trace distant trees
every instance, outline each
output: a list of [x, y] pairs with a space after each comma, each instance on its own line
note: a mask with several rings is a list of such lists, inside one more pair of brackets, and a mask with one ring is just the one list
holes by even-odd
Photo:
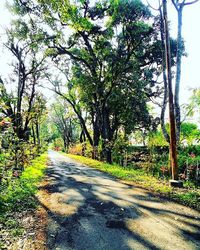
[[69, 146], [76, 142], [79, 136], [80, 132], [80, 127], [78, 127], [77, 118], [68, 103], [64, 100], [60, 98], [57, 98], [57, 101], [51, 106], [51, 110], [49, 113], [49, 120], [50, 126], [55, 125], [59, 134], [63, 141], [64, 147], [65, 152], [67, 152], [69, 148]]

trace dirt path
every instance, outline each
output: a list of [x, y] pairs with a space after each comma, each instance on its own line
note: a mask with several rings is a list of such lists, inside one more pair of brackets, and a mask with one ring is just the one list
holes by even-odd
[[103, 250], [147, 249], [200, 249], [200, 214], [194, 210], [175, 203], [157, 198], [147, 191], [132, 186], [121, 183], [108, 175], [80, 164], [72, 160], [53, 151], [49, 151], [50, 163], [48, 170], [49, 185], [42, 188], [39, 198], [41, 205], [45, 208], [48, 213], [49, 219], [47, 231], [47, 241], [48, 249], [53, 250]]

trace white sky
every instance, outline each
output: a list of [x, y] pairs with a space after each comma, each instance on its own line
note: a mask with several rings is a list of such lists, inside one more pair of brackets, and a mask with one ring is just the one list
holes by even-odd
[[[183, 13], [183, 37], [185, 41], [185, 45], [187, 54], [188, 54], [187, 58], [183, 58], [182, 67], [181, 85], [180, 96], [180, 101], [182, 104], [187, 102], [189, 95], [190, 97], [190, 92], [187, 90], [190, 88], [200, 87], [200, 62], [199, 64], [200, 56], [200, 1], [191, 6], [186, 6]], [[3, 50], [1, 46], [3, 38], [2, 33], [3, 35], [3, 28], [10, 25], [9, 24], [12, 17], [11, 15], [5, 7], [6, 0], [0, 0], [0, 75], [6, 76], [9, 71], [8, 64], [10, 60], [10, 54]], [[171, 36], [176, 37], [177, 24], [176, 19], [177, 21], [177, 14], [173, 6], [169, 4], [168, 12], [169, 16], [169, 20], [171, 21]], [[148, 2], [152, 4], [152, 6], [156, 7], [157, 0], [148, 0]], [[142, 0], [145, 2], [147, 0]]]
[[[192, 5], [185, 6], [183, 13], [183, 27], [182, 31], [183, 38], [185, 42], [185, 46], [187, 55], [188, 56], [183, 58], [182, 63], [181, 87], [180, 92], [180, 101], [182, 104], [187, 102], [190, 93], [187, 89], [193, 88], [200, 87], [200, 73], [199, 75], [200, 65], [199, 61], [200, 55], [200, 1]], [[168, 0], [169, 4], [168, 5], [168, 18], [171, 23], [170, 35], [176, 38], [177, 28], [177, 13], [170, 0]], [[148, 0], [151, 5], [156, 8], [158, 1], [154, 0]], [[147, 0], [143, 0], [144, 4]], [[189, 0], [186, 1], [189, 2]]]

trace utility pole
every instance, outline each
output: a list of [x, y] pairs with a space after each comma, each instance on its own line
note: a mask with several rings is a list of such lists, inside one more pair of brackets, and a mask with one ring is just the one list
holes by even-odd
[[173, 96], [172, 85], [171, 63], [170, 39], [168, 25], [167, 8], [167, 0], [162, 0], [163, 6], [164, 30], [165, 28], [165, 56], [167, 73], [168, 91], [169, 109], [169, 113], [170, 133], [170, 146], [169, 150], [170, 154], [170, 164], [172, 171], [172, 179], [170, 182], [172, 186], [180, 186], [179, 182], [178, 181], [178, 172], [177, 155], [176, 134], [176, 128], [174, 110]]

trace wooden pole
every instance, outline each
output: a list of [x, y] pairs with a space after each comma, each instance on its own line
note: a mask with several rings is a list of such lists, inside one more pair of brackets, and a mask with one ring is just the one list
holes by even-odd
[[170, 150], [169, 148], [170, 154], [170, 163], [172, 171], [172, 180], [178, 180], [178, 174], [177, 155], [176, 136], [176, 128], [174, 112], [173, 94], [172, 87], [172, 83], [171, 64], [171, 60], [170, 41], [169, 30], [168, 26], [167, 7], [167, 0], [163, 0], [163, 14], [165, 30], [165, 52], [166, 64], [167, 74], [168, 88], [169, 108], [169, 113], [170, 133]]

